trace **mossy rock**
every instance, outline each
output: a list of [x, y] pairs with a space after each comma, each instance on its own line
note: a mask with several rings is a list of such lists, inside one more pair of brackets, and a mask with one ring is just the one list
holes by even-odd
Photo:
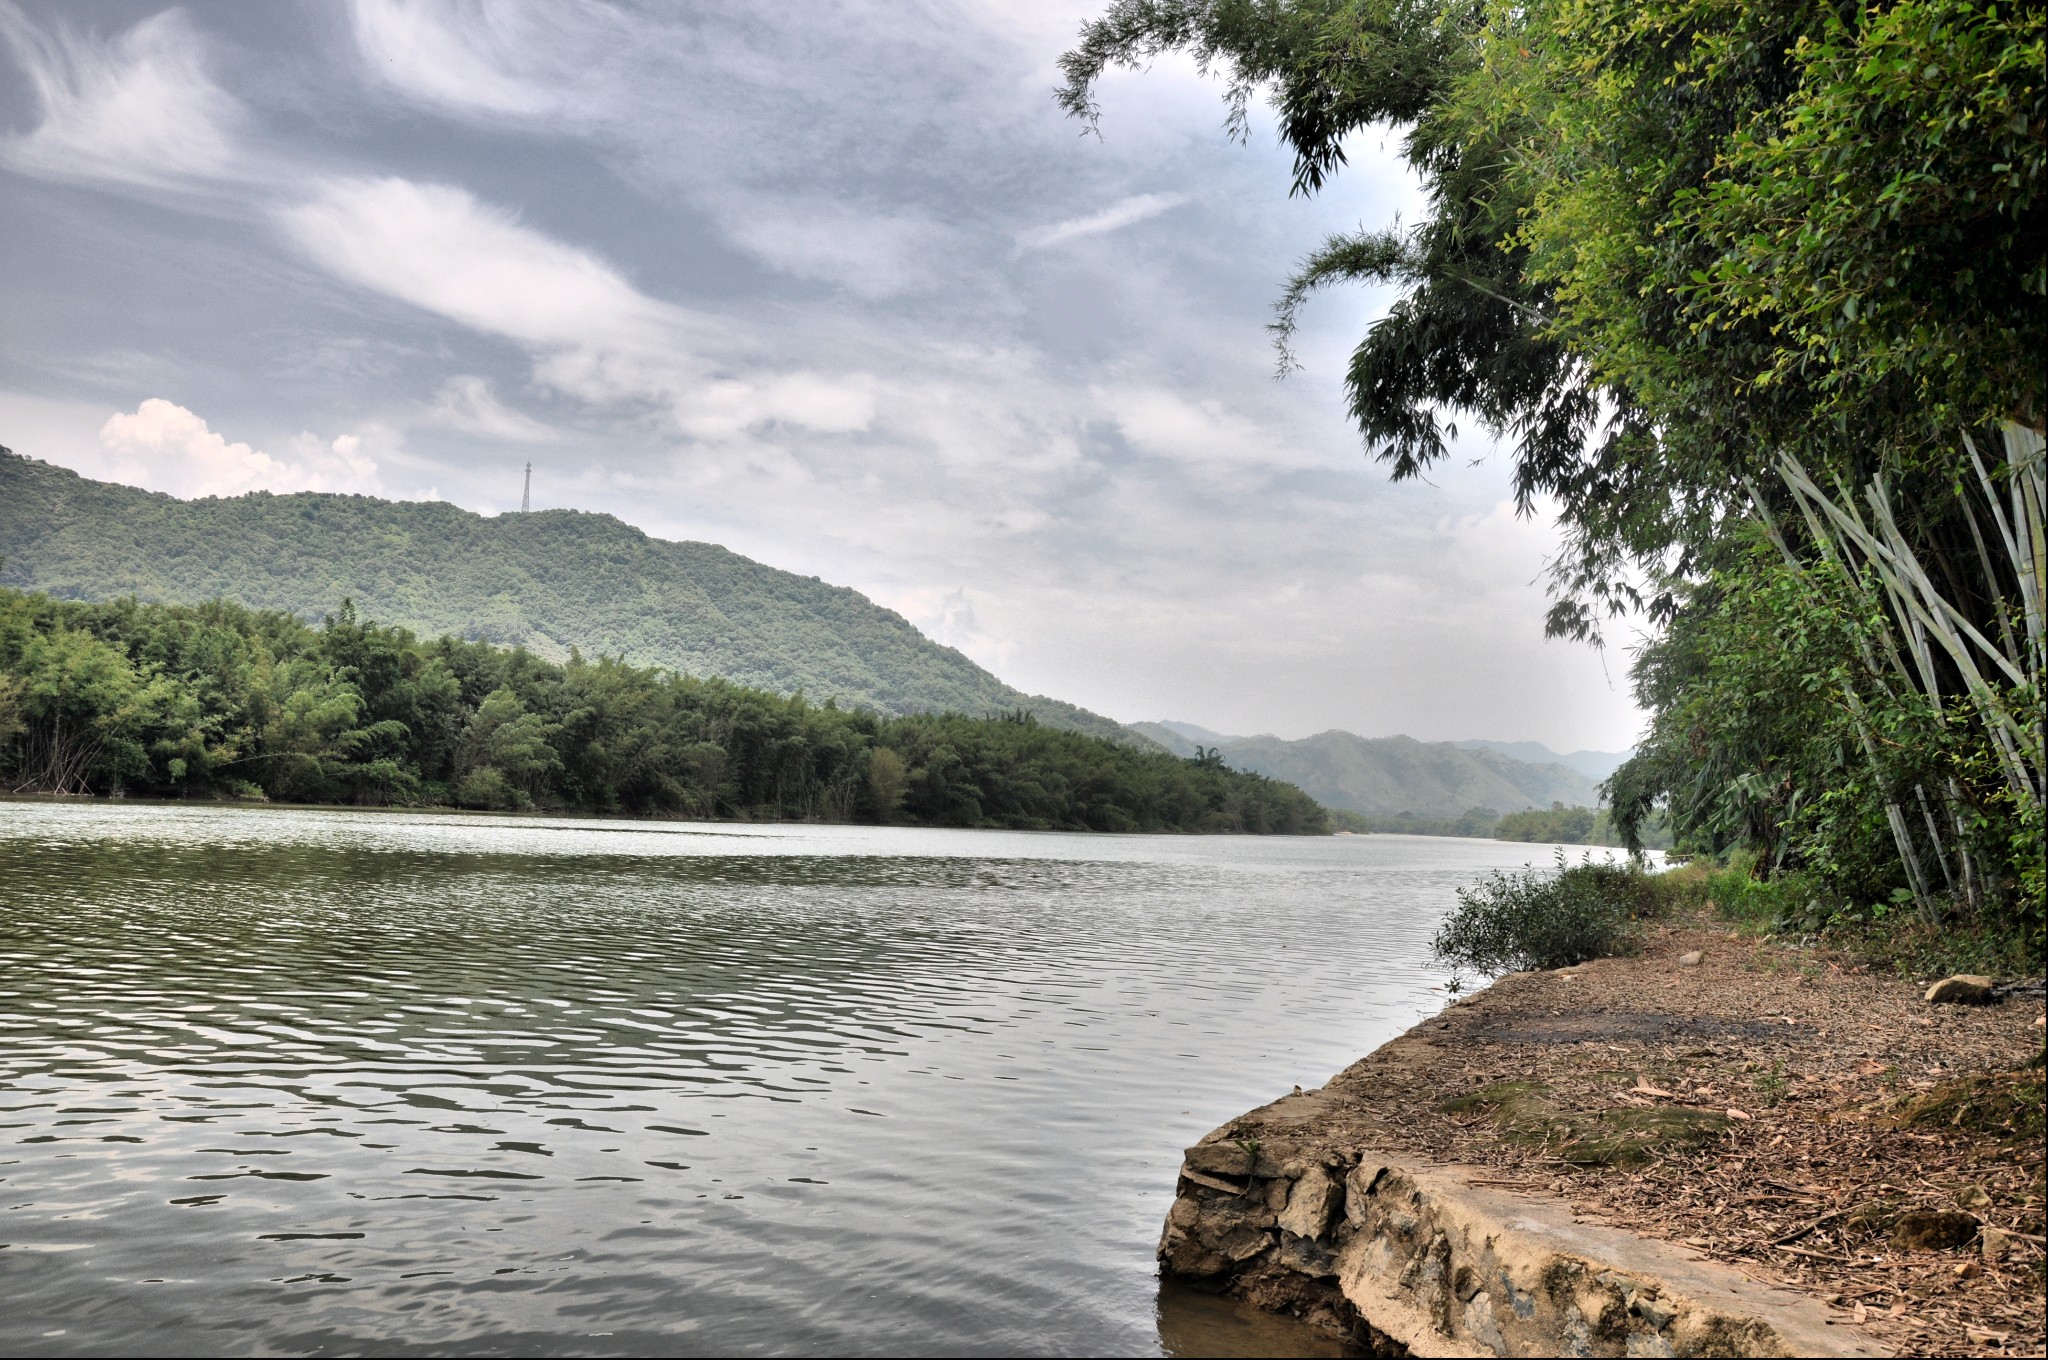
[[1652, 1160], [1656, 1155], [1673, 1150], [1690, 1150], [1718, 1139], [1732, 1123], [1728, 1116], [1713, 1111], [1673, 1107], [1613, 1110], [1575, 1119], [1576, 1134], [1556, 1149], [1561, 1160], [1581, 1165], [1634, 1166]]
[[1440, 1112], [1452, 1114], [1483, 1112], [1494, 1113], [1497, 1122], [1512, 1118], [1516, 1112], [1534, 1108], [1551, 1109], [1545, 1097], [1545, 1088], [1536, 1083], [1524, 1081], [1510, 1081], [1492, 1085], [1442, 1103], [1437, 1107]]
[[1497, 1128], [1511, 1141], [1550, 1148], [1563, 1161], [1586, 1166], [1636, 1166], [1655, 1159], [1664, 1152], [1697, 1148], [1720, 1137], [1733, 1121], [1718, 1112], [1681, 1107], [1631, 1108], [1581, 1112], [1561, 1110], [1538, 1084], [1518, 1081], [1495, 1084], [1439, 1105], [1441, 1113], [1490, 1112]]
[[1931, 1130], [1949, 1129], [2004, 1142], [2024, 1142], [2038, 1146], [2048, 1133], [2048, 1114], [2043, 1113], [2048, 1101], [2048, 1085], [2039, 1071], [2024, 1071], [1973, 1075], [1946, 1082], [1909, 1098], [1897, 1106], [1894, 1118], [1901, 1127]]

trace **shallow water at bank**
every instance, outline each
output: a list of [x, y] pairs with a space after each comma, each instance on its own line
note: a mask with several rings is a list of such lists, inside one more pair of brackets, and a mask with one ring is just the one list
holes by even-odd
[[0, 801], [0, 1347], [20, 1352], [1068, 1353], [1272, 1349], [1158, 1287], [1151, 1258], [1183, 1146], [1245, 1108], [1329, 1075], [1442, 1003], [1426, 944], [1454, 889], [1485, 868], [1547, 859], [1549, 847], [1424, 838], [1182, 838], [517, 819], [454, 815]]

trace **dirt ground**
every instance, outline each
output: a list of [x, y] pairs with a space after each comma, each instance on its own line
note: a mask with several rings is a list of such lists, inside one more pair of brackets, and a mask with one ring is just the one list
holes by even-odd
[[[1839, 955], [1680, 924], [1656, 928], [1638, 956], [1504, 978], [1347, 1069], [1320, 1092], [1323, 1128], [1289, 1130], [1499, 1170], [1502, 1184], [1564, 1197], [1578, 1217], [1681, 1243], [1756, 1277], [1822, 1298], [1838, 1321], [1905, 1355], [2044, 1354], [2044, 1151], [2041, 1132], [2043, 1005], [2038, 991], [1985, 1006], [1928, 1005], [1914, 982], [1864, 971]], [[1945, 1247], [1904, 1246], [1914, 1228], [1957, 1240]], [[1255, 1135], [1259, 1115], [1239, 1122]]]

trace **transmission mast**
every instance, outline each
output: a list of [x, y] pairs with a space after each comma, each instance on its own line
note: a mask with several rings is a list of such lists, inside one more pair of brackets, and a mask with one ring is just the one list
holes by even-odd
[[525, 481], [522, 495], [521, 510], [522, 514], [530, 512], [530, 499], [532, 466], [529, 460], [525, 466]]

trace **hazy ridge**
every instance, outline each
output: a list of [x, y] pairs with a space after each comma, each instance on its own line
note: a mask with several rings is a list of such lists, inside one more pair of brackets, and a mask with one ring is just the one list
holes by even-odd
[[1227, 765], [1295, 784], [1327, 807], [1377, 816], [1405, 813], [1453, 818], [1476, 806], [1503, 813], [1549, 807], [1553, 802], [1590, 807], [1599, 803], [1598, 781], [1559, 762], [1533, 763], [1490, 749], [1491, 743], [1424, 743], [1405, 736], [1368, 739], [1336, 729], [1291, 742], [1271, 736], [1233, 737], [1181, 722], [1140, 722], [1130, 727], [1182, 756], [1192, 756], [1198, 746], [1217, 749]]

